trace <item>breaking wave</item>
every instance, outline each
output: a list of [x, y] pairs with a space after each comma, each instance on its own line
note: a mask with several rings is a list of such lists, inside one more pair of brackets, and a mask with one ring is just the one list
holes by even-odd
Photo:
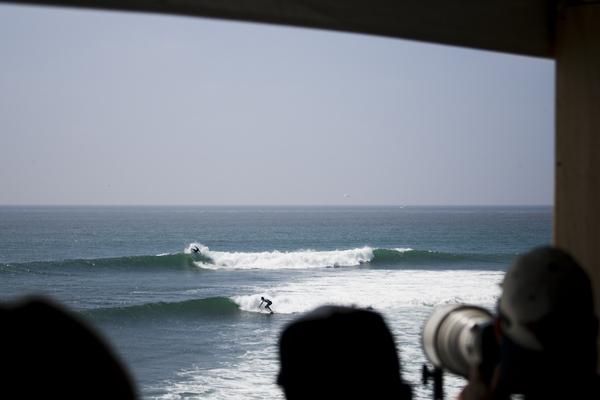
[[200, 252], [205, 259], [195, 263], [199, 266], [208, 269], [301, 269], [335, 267], [348, 267], [357, 266], [371, 261], [374, 257], [373, 248], [365, 247], [347, 250], [318, 251], [310, 250], [302, 250], [286, 252], [279, 251], [253, 252], [229, 252], [211, 251], [206, 246], [202, 246]]
[[342, 250], [312, 250], [247, 252], [229, 251], [215, 251], [200, 243], [191, 243], [180, 253], [168, 253], [164, 254], [92, 259], [82, 259], [12, 264], [0, 264], [0, 273], [14, 274], [23, 273], [42, 273], [67, 272], [72, 269], [99, 270], [114, 269], [120, 271], [150, 271], [183, 269], [196, 271], [209, 270], [228, 270], [260, 269], [269, 270], [355, 267], [385, 269], [456, 269], [467, 268], [502, 270], [508, 266], [515, 256], [514, 254], [457, 253], [426, 250], [417, 250], [407, 247], [390, 249], [365, 247]]
[[501, 271], [456, 271], [397, 271], [391, 276], [388, 271], [373, 271], [357, 280], [353, 274], [347, 275], [330, 274], [311, 279], [294, 281], [261, 290], [252, 291], [228, 297], [213, 297], [166, 302], [162, 301], [120, 306], [112, 306], [81, 311], [83, 315], [94, 319], [116, 321], [160, 321], [164, 319], [234, 318], [242, 314], [255, 315], [262, 313], [269, 313], [261, 304], [262, 297], [270, 299], [272, 311], [276, 314], [293, 314], [306, 312], [326, 304], [363, 307], [369, 307], [384, 313], [397, 312], [407, 307], [423, 307], [430, 308], [438, 305], [464, 303], [492, 306], [496, 303], [500, 288], [498, 284], [504, 275]]
[[313, 250], [302, 250], [285, 252], [279, 251], [253, 252], [229, 252], [213, 251], [201, 244], [192, 243], [186, 250], [188, 253], [190, 248], [197, 247], [203, 259], [196, 262], [198, 266], [208, 269], [307, 269], [312, 268], [369, 266], [374, 267], [393, 268], [428, 267], [463, 266], [467, 267], [479, 265], [497, 270], [500, 265], [503, 269], [514, 255], [499, 254], [454, 253], [425, 250], [415, 250], [411, 248], [395, 248], [391, 249], [373, 248], [367, 246], [346, 250], [319, 251]]

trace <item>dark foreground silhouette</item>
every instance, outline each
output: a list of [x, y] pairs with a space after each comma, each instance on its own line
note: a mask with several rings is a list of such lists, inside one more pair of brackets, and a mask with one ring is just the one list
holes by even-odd
[[403, 400], [411, 398], [411, 389], [401, 378], [400, 365], [393, 337], [381, 316], [373, 311], [345, 307], [325, 306], [317, 309], [293, 322], [284, 329], [279, 342], [280, 360], [280, 370], [277, 381], [283, 389], [287, 400], [308, 399], [388, 399]]
[[598, 322], [594, 312], [593, 292], [590, 280], [586, 273], [568, 253], [554, 247], [541, 247], [524, 254], [506, 273], [502, 286], [502, 292], [498, 305], [498, 315], [496, 319], [496, 329], [499, 345], [499, 359], [492, 381], [488, 383], [481, 379], [477, 371], [473, 371], [470, 381], [461, 394], [462, 400], [499, 399], [509, 399], [511, 394], [523, 394], [526, 399], [600, 399], [600, 379], [596, 373]]
[[56, 304], [41, 298], [32, 298], [15, 304], [5, 304], [0, 306], [0, 337], [2, 368], [1, 382], [2, 398], [43, 399], [63, 399], [67, 398], [96, 399], [136, 399], [136, 392], [127, 371], [104, 340], [82, 321], [77, 317]]

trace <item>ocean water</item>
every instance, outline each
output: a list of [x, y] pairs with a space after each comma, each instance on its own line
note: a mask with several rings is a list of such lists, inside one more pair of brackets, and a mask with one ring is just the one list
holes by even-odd
[[[336, 304], [372, 307], [382, 314], [395, 336], [401, 359], [403, 377], [413, 384], [415, 399], [431, 399], [431, 389], [420, 384], [420, 369], [425, 360], [420, 344], [421, 327], [436, 305], [465, 302], [494, 309], [504, 271], [520, 252], [551, 242], [551, 207], [65, 207], [32, 207], [0, 206], [0, 301], [10, 301], [28, 294], [44, 294], [79, 312], [106, 337], [129, 368], [144, 399], [284, 399], [274, 380], [278, 370], [277, 341], [284, 324], [322, 304]], [[456, 394], [465, 381], [448, 375], [445, 384], [449, 399]], [[274, 314], [269, 316], [258, 309], [261, 295], [272, 299]], [[200, 254], [191, 253], [192, 246], [200, 247]]]

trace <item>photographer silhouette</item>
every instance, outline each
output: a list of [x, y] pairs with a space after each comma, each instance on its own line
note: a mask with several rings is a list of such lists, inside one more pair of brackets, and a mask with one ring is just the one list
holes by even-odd
[[2, 391], [1, 398], [28, 399], [114, 399], [133, 400], [137, 398], [135, 386], [127, 370], [110, 346], [93, 328], [72, 312], [48, 299], [35, 297], [27, 298], [15, 303], [0, 304], [0, 338], [3, 367], [2, 372]]
[[594, 313], [593, 293], [589, 278], [584, 271], [570, 255], [559, 249], [551, 247], [541, 247], [524, 254], [507, 272], [504, 279], [495, 324], [499, 348], [497, 365], [490, 383], [485, 383], [476, 369], [472, 370], [469, 382], [460, 395], [461, 400], [490, 399], [506, 399], [512, 394], [523, 394], [526, 399], [600, 399], [600, 379], [596, 373], [598, 321]]
[[336, 400], [368, 399], [387, 400], [411, 400], [411, 387], [402, 380], [399, 361], [393, 337], [380, 314], [369, 310], [335, 306], [322, 306], [291, 323], [284, 330], [279, 341], [280, 357], [280, 370], [277, 382], [283, 389], [287, 400], [321, 399]]

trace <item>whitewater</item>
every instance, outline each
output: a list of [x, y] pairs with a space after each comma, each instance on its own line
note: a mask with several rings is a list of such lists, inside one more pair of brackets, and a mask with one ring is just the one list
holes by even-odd
[[374, 258], [373, 249], [366, 247], [358, 249], [326, 251], [303, 250], [288, 252], [275, 251], [267, 252], [224, 252], [212, 251], [206, 246], [196, 243], [192, 243], [186, 248], [185, 253], [192, 254], [192, 248], [198, 248], [202, 258], [207, 259], [207, 262], [198, 262], [199, 267], [212, 268], [252, 269], [256, 268], [271, 269], [297, 269], [352, 266], [356, 266], [369, 261]]
[[[331, 304], [371, 308], [383, 315], [396, 340], [404, 378], [412, 383], [416, 399], [431, 399], [431, 389], [420, 384], [420, 369], [425, 360], [419, 341], [423, 323], [437, 305], [461, 303], [477, 304], [494, 311], [504, 271], [519, 253], [551, 241], [551, 210], [547, 207], [100, 207], [0, 207], [0, 300], [11, 301], [33, 293], [48, 296], [78, 312], [108, 339], [130, 370], [144, 399], [284, 399], [274, 380], [278, 371], [277, 340], [285, 324], [320, 305]], [[462, 378], [446, 376], [446, 388], [449, 399], [464, 385]], [[265, 314], [259, 306], [261, 297], [272, 299], [274, 315]]]

